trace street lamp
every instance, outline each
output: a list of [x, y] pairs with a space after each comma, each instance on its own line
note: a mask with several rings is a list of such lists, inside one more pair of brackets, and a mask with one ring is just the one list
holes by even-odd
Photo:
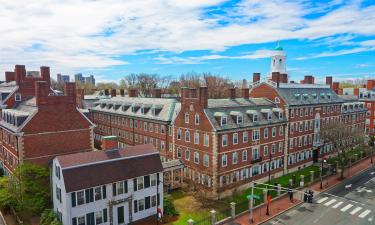
[[[270, 152], [269, 163], [269, 169], [268, 180], [268, 184], [270, 184], [271, 174], [271, 164], [272, 156], [272, 152]], [[269, 204], [270, 204], [268, 200], [269, 196], [270, 195], [269, 193], [269, 189], [267, 185], [267, 201], [268, 201], [267, 204], [266, 214], [267, 216], [270, 215], [269, 212]]]
[[373, 154], [375, 146], [375, 140], [373, 143], [373, 148], [371, 148], [371, 164], [373, 164]]
[[321, 177], [320, 188], [321, 189], [323, 189], [323, 182], [322, 175], [323, 167], [323, 163], [326, 163], [326, 159], [324, 158], [323, 157], [321, 164], [320, 179]]

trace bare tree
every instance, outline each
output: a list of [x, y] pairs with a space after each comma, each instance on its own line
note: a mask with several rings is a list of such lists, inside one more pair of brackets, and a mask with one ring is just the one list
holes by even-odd
[[322, 141], [326, 144], [331, 144], [333, 152], [337, 155], [338, 162], [338, 166], [341, 170], [341, 174], [340, 176], [342, 180], [344, 177], [344, 171], [347, 164], [349, 160], [349, 152], [359, 145], [364, 144], [364, 134], [363, 130], [360, 126], [350, 125], [346, 124], [343, 120], [340, 119], [336, 120], [332, 120], [326, 124], [322, 125], [320, 133]]

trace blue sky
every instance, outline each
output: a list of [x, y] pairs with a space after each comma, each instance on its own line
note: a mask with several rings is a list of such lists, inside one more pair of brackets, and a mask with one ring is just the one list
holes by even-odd
[[[28, 5], [21, 1], [1, 1], [0, 14], [2, 18], [0, 29], [0, 70], [2, 77], [5, 70], [12, 70], [15, 64], [25, 64], [29, 70], [34, 70], [43, 65], [49, 65], [53, 73], [73, 74], [79, 72], [96, 75], [99, 81], [117, 81], [127, 74], [141, 72], [177, 76], [189, 72], [209, 72], [227, 77], [234, 80], [249, 79], [253, 72], [261, 72], [264, 76], [269, 72], [270, 56], [279, 39], [287, 54], [287, 70], [292, 80], [300, 80], [304, 75], [311, 74], [321, 80], [327, 75], [333, 75], [336, 80], [375, 77], [375, 0], [345, 0], [317, 1], [295, 0], [291, 1], [281, 0], [268, 1], [262, 0], [147, 0], [139, 1], [103, 0], [99, 1], [73, 0], [60, 1], [54, 0], [42, 0], [28, 1]], [[25, 20], [20, 19], [19, 15], [24, 15]]]

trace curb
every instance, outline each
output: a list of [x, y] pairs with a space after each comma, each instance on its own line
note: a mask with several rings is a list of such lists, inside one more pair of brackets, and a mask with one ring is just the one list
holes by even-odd
[[3, 215], [1, 211], [0, 212], [0, 220], [1, 218], [4, 223], [4, 225], [8, 225], [7, 224]]
[[[343, 182], [348, 178], [350, 178], [357, 175], [358, 174], [365, 171], [369, 170], [375, 166], [375, 162], [371, 167], [371, 163], [370, 162], [370, 166], [359, 171], [354, 174], [353, 174], [348, 177], [344, 178], [345, 179], [332, 186], [324, 190], [317, 195], [321, 195], [319, 194], [326, 192], [332, 189]], [[258, 223], [254, 223], [255, 225], [259, 224], [263, 224], [271, 220], [279, 215], [288, 211], [300, 205], [305, 202], [300, 201], [302, 202], [297, 203], [297, 204], [292, 206], [288, 208], [283, 211], [282, 211], [263, 221]]]

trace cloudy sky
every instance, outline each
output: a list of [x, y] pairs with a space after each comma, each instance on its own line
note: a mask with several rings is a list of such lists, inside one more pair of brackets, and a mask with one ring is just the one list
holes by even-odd
[[114, 0], [0, 0], [0, 75], [4, 77], [4, 71], [13, 69], [15, 64], [25, 64], [28, 70], [36, 70], [42, 65], [50, 66], [53, 73], [73, 74], [77, 72], [96, 75], [100, 81], [118, 81], [124, 74], [143, 72], [177, 76], [182, 73], [193, 71], [198, 72], [210, 72], [238, 80], [249, 77], [254, 72], [269, 73], [269, 57], [278, 39], [288, 54], [288, 73], [295, 81], [307, 74], [312, 74], [321, 79], [326, 75], [332, 75], [339, 80], [358, 77], [375, 77], [375, 0], [328, 0], [316, 1], [296, 0], [292, 1], [280, 0]]

